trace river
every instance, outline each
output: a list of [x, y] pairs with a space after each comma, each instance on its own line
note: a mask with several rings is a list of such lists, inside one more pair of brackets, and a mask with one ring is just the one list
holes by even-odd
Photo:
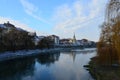
[[38, 55], [33, 57], [29, 57], [20, 59], [16, 59], [2, 62], [0, 62], [0, 80], [93, 80], [93, 79], [89, 73], [83, 66], [89, 64], [87, 63], [91, 60], [89, 59], [93, 57], [96, 55], [96, 50], [90, 49], [86, 49], [84, 50], [75, 50], [63, 52], [53, 53], [46, 53]]

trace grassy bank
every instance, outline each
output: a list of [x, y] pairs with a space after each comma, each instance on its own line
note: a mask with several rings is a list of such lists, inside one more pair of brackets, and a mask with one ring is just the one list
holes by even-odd
[[116, 65], [112, 66], [105, 66], [101, 65], [103, 66], [97, 64], [97, 59], [95, 56], [94, 59], [93, 57], [89, 63], [89, 65], [85, 65], [84, 68], [85, 66], [87, 70], [88, 70], [95, 80], [120, 80], [120, 66], [114, 66]]

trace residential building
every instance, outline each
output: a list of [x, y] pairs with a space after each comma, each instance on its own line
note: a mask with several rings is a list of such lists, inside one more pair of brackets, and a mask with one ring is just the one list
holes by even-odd
[[44, 38], [46, 37], [44, 36], [36, 36], [34, 40], [35, 45], [38, 45], [39, 41], [40, 41]]
[[53, 40], [55, 45], [59, 45], [60, 38], [58, 37], [60, 36], [53, 35], [49, 35], [51, 36], [47, 36], [52, 40]]

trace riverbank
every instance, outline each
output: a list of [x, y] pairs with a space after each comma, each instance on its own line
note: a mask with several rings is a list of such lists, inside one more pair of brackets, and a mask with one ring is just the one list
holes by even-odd
[[75, 49], [75, 51], [83, 52], [84, 51], [90, 51], [92, 50], [90, 49], [94, 49], [91, 51], [96, 50], [96, 48], [93, 48], [89, 49], [91, 48], [89, 48], [78, 50], [76, 49], [81, 49], [79, 48], [53, 48], [51, 49], [42, 49], [28, 50], [21, 50], [13, 52], [14, 51], [8, 51], [0, 53], [0, 62], [3, 61], [15, 59], [20, 58], [28, 57], [35, 56], [41, 54], [52, 53], [59, 52], [70, 51], [74, 51], [74, 49]]
[[41, 54], [52, 53], [63, 51], [69, 51], [73, 48], [55, 48], [51, 49], [42, 49], [28, 50], [20, 50], [13, 52], [14, 51], [9, 51], [0, 53], [0, 62], [3, 61], [14, 59], [28, 57], [33, 56]]
[[87, 71], [88, 70], [95, 80], [120, 80], [120, 66], [114, 66], [110, 67], [106, 66], [101, 66], [97, 64], [97, 58], [95, 57], [90, 59], [92, 60], [88, 63], [90, 64], [88, 65], [83, 66], [86, 67]]
[[0, 54], [0, 61], [4, 61], [13, 59], [26, 57], [33, 56], [43, 53], [47, 53], [52, 52], [50, 53], [54, 52], [58, 52], [63, 49], [47, 49], [39, 50], [41, 49], [36, 49], [34, 50], [23, 50], [12, 52], [13, 51], [8, 51]]

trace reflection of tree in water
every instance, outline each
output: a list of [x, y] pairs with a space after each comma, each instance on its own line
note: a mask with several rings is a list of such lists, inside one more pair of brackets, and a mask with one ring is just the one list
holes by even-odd
[[33, 74], [34, 69], [35, 61], [34, 59], [21, 59], [17, 60], [13, 60], [0, 63], [0, 80], [21, 80], [22, 77], [28, 76], [32, 76]]
[[72, 57], [74, 63], [75, 61], [76, 55], [79, 54], [89, 54], [95, 52], [97, 50], [85, 50], [81, 51], [77, 50], [79, 51], [75, 50], [67, 53], [68, 54]]
[[48, 54], [43, 54], [39, 55], [38, 60], [39, 63], [44, 65], [44, 64], [48, 66], [52, 63], [54, 63], [54, 62], [59, 60], [60, 53], [46, 53]]

